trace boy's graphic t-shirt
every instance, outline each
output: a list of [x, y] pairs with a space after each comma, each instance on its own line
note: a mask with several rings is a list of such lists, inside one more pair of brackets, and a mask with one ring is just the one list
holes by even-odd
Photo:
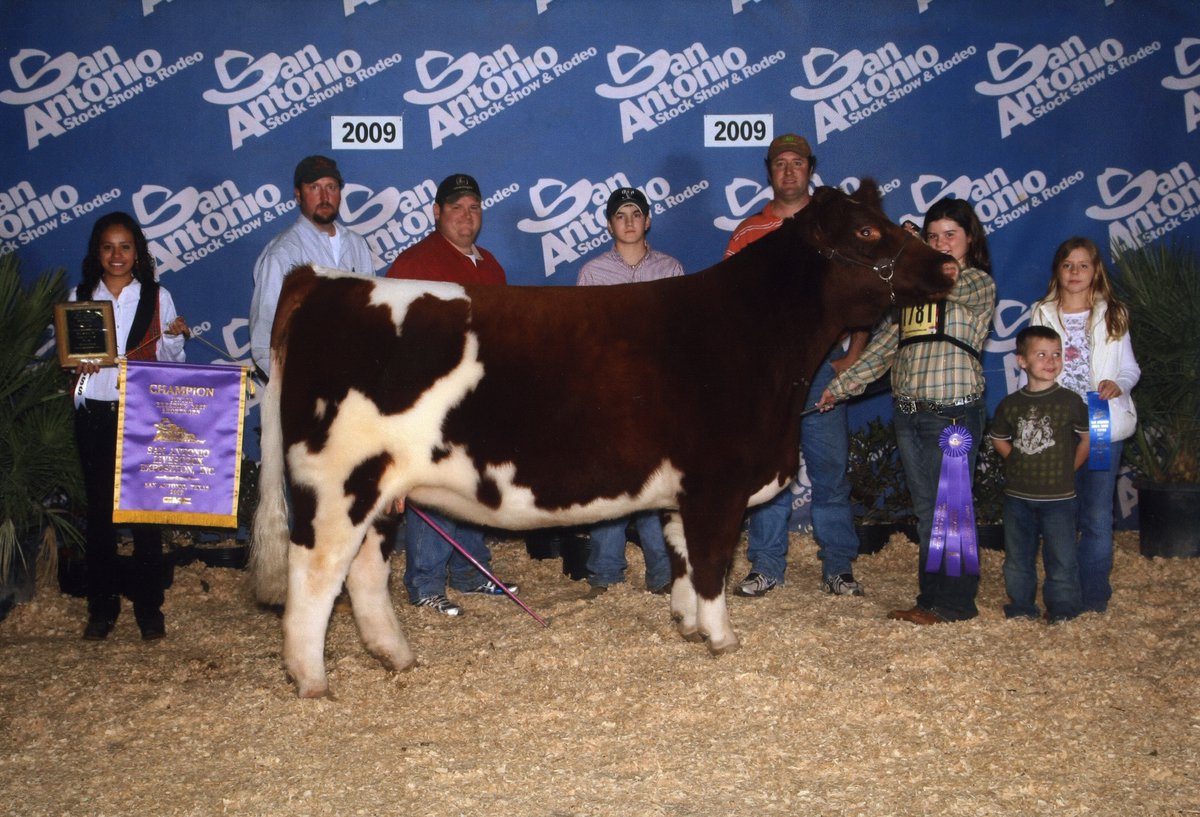
[[1012, 443], [1012, 452], [1005, 461], [1006, 493], [1015, 497], [1034, 500], [1071, 499], [1075, 494], [1074, 460], [1081, 435], [1086, 435], [1089, 429], [1087, 406], [1078, 395], [1056, 383], [1047, 389], [1033, 393], [1024, 388], [1004, 398], [996, 410], [989, 436]]

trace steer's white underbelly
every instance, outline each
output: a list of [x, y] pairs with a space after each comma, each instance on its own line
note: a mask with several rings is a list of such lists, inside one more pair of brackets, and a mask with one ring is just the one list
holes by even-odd
[[601, 498], [563, 508], [545, 508], [531, 489], [519, 484], [519, 476], [513, 463], [487, 467], [486, 474], [499, 488], [500, 501], [497, 508], [483, 504], [475, 497], [480, 476], [469, 465], [463, 466], [466, 456], [462, 451], [456, 451], [435, 466], [428, 478], [415, 483], [407, 494], [412, 501], [440, 508], [452, 515], [465, 520], [514, 530], [550, 526], [585, 524], [621, 517], [640, 510], [676, 507], [682, 474], [666, 459], [645, 479], [637, 492]]

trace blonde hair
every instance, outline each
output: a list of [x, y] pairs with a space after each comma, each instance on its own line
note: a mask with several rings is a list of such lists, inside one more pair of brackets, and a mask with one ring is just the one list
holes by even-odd
[[[1082, 249], [1087, 252], [1093, 265], [1094, 273], [1088, 296], [1088, 307], [1093, 316], [1096, 304], [1103, 302], [1107, 303], [1106, 322], [1106, 331], [1109, 340], [1117, 340], [1129, 331], [1129, 317], [1127, 308], [1115, 294], [1097, 245], [1089, 238], [1076, 236], [1068, 239], [1060, 244], [1054, 255], [1051, 267], [1051, 276], [1047, 292], [1043, 299], [1046, 303], [1053, 302], [1061, 317], [1061, 307], [1058, 276], [1058, 270], [1069, 254], [1076, 249]], [[1089, 317], [1089, 328], [1093, 325]]]

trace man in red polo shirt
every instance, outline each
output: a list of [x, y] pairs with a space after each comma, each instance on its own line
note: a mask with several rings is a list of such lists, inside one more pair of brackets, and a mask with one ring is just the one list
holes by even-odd
[[[454, 174], [443, 180], [438, 188], [432, 208], [436, 230], [397, 257], [388, 271], [388, 277], [470, 284], [506, 284], [506, 274], [493, 255], [475, 243], [482, 226], [482, 198], [476, 180], [467, 174]], [[485, 578], [433, 528], [410, 509], [405, 510], [406, 569], [404, 579], [411, 603], [450, 616], [462, 616], [463, 609], [446, 595], [447, 567], [450, 575], [450, 586], [463, 593], [503, 595], [502, 588]], [[426, 509], [425, 513], [489, 571], [491, 555], [481, 528], [454, 520]], [[517, 584], [506, 584], [511, 592], [517, 592]]]
[[482, 225], [482, 207], [479, 187], [475, 179], [467, 174], [454, 174], [443, 180], [438, 188], [432, 210], [436, 229], [396, 258], [386, 275], [393, 278], [443, 281], [464, 284], [506, 284], [505, 272], [491, 253], [475, 244]]

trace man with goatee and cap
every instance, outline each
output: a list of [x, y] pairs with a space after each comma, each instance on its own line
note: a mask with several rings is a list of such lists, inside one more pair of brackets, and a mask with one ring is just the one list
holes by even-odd
[[249, 318], [252, 358], [263, 373], [270, 374], [270, 339], [276, 308], [284, 277], [295, 265], [312, 264], [371, 275], [375, 275], [374, 262], [365, 239], [337, 221], [344, 181], [335, 161], [319, 154], [301, 159], [294, 171], [294, 195], [301, 211], [297, 220], [268, 244], [257, 259], [254, 269], [254, 290]]

